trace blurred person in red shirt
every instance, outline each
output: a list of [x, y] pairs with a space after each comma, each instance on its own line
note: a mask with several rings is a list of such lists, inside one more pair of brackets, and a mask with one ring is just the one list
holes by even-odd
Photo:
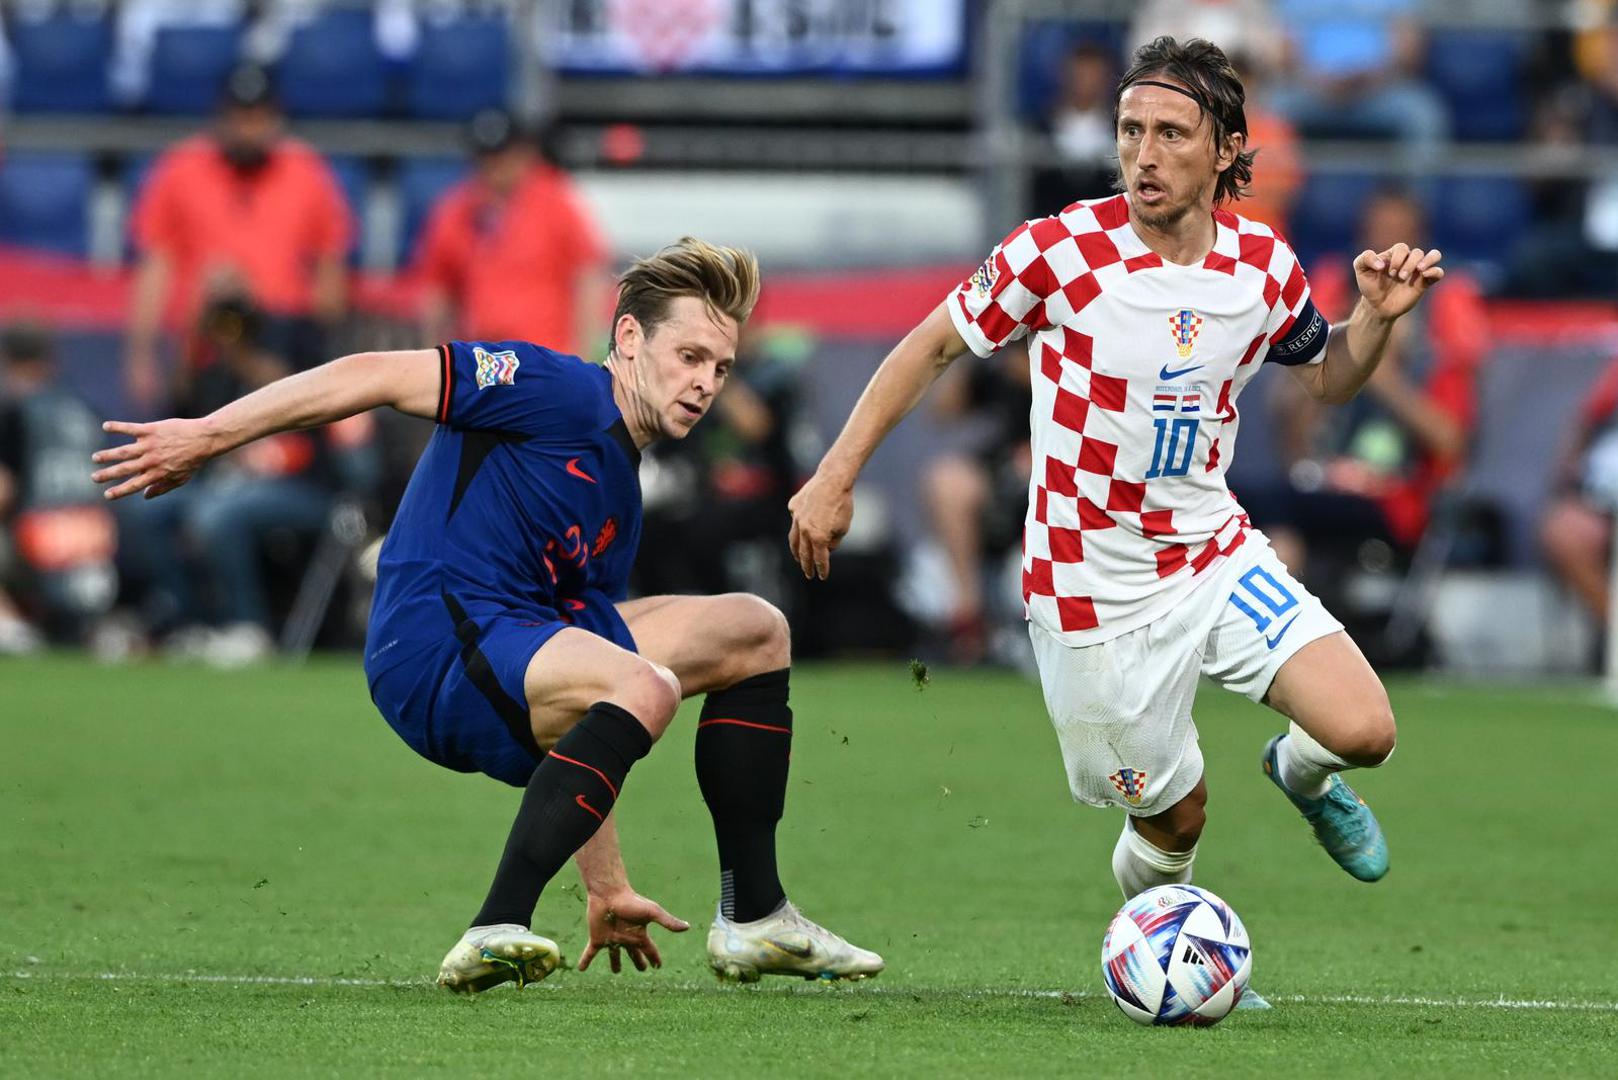
[[[204, 294], [229, 283], [246, 291], [267, 316], [266, 342], [301, 367], [325, 357], [324, 331], [342, 316], [346, 302], [346, 255], [354, 228], [337, 180], [319, 152], [284, 133], [284, 120], [267, 73], [256, 65], [241, 65], [228, 76], [213, 130], [182, 141], [159, 157], [133, 211], [132, 232], [140, 253], [129, 318], [127, 375], [129, 392], [141, 408], [167, 407], [157, 356], [159, 332], [194, 327]], [[187, 356], [187, 371], [199, 362]]]
[[428, 340], [466, 339], [543, 341], [559, 351], [578, 354], [597, 330], [610, 284], [605, 272], [607, 251], [589, 211], [568, 177], [544, 159], [537, 140], [504, 111], [488, 110], [473, 118], [467, 132], [476, 167], [473, 175], [446, 192], [431, 212], [417, 256], [417, 270], [426, 287], [424, 330]]
[[[1451, 271], [1426, 304], [1398, 322], [1383, 360], [1360, 397], [1347, 406], [1327, 411], [1295, 391], [1295, 382], [1280, 380], [1270, 400], [1279, 414], [1278, 442], [1289, 467], [1288, 482], [1276, 489], [1240, 493], [1254, 525], [1263, 529], [1290, 570], [1302, 578], [1310, 545], [1381, 540], [1402, 551], [1412, 551], [1427, 527], [1433, 498], [1463, 462], [1475, 418], [1478, 371], [1487, 346], [1488, 318], [1477, 286], [1464, 272]], [[1423, 245], [1427, 230], [1422, 205], [1408, 192], [1390, 188], [1374, 195], [1363, 209], [1359, 234], [1363, 245], [1383, 251], [1392, 236]], [[1344, 318], [1353, 296], [1349, 259], [1337, 257], [1314, 268], [1310, 275], [1315, 304], [1328, 319]]]

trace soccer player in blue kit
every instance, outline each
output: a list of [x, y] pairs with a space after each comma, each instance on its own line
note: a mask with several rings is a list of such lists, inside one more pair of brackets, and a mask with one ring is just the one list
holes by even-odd
[[640, 451], [658, 438], [683, 438], [708, 410], [733, 365], [738, 333], [758, 298], [758, 268], [751, 254], [687, 238], [632, 266], [621, 278], [609, 356], [600, 367], [528, 342], [453, 343], [433, 349], [353, 354], [280, 380], [201, 418], [105, 425], [134, 441], [94, 455], [108, 498], [160, 495], [184, 483], [209, 459], [273, 432], [321, 425], [382, 405], [437, 421], [382, 548], [364, 662], [373, 700], [395, 731], [424, 758], [457, 771], [484, 773], [525, 791], [483, 908], [440, 966], [439, 984], [462, 993], [545, 978], [561, 961], [557, 944], [528, 930], [541, 890], [572, 856], [586, 885], [589, 938], [579, 969], [604, 948], [617, 972], [623, 950], [639, 969], [662, 964], [648, 924], [680, 932], [688, 926], [629, 886], [612, 812], [628, 771], [666, 730], [683, 698], [706, 694], [696, 737], [696, 771], [720, 849], [721, 901], [708, 938], [709, 963], [721, 977], [751, 982], [766, 973], [855, 980], [880, 973], [884, 961], [803, 917], [786, 897], [776, 868], [775, 829], [784, 807], [793, 718], [787, 701], [790, 646], [785, 620], [771, 604], [749, 595], [625, 597], [641, 528]]

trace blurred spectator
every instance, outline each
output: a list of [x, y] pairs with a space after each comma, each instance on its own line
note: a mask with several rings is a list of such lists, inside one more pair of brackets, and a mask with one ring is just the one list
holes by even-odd
[[1273, 89], [1271, 104], [1306, 136], [1397, 138], [1407, 150], [1404, 166], [1419, 172], [1430, 166], [1450, 134], [1447, 107], [1434, 89], [1420, 80], [1425, 60], [1425, 38], [1413, 17], [1415, 0], [1358, 0], [1348, 5], [1339, 0], [1277, 0], [1276, 9], [1290, 36], [1290, 61], [1284, 82]]
[[[1478, 368], [1487, 345], [1487, 316], [1475, 284], [1462, 272], [1451, 270], [1429, 299], [1399, 323], [1380, 365], [1360, 395], [1345, 406], [1325, 408], [1312, 401], [1291, 378], [1277, 380], [1274, 393], [1285, 456], [1290, 460], [1289, 483], [1274, 491], [1242, 491], [1242, 501], [1256, 526], [1262, 528], [1289, 569], [1303, 577], [1311, 548], [1329, 546], [1352, 553], [1366, 540], [1381, 540], [1406, 553], [1415, 547], [1427, 525], [1433, 498], [1464, 459], [1475, 414]], [[1420, 204], [1408, 193], [1386, 189], [1367, 201], [1359, 231], [1364, 246], [1380, 252], [1400, 242], [1425, 248], [1426, 225]], [[1346, 320], [1357, 297], [1349, 255], [1344, 254], [1317, 266], [1311, 276], [1314, 302], [1330, 320]]]
[[635, 592], [648, 594], [753, 591], [772, 599], [785, 610], [792, 610], [783, 593], [797, 585], [788, 569], [788, 550], [781, 540], [790, 521], [785, 505], [800, 481], [802, 468], [795, 447], [801, 436], [801, 367], [808, 354], [807, 341], [795, 333], [750, 326], [744, 329], [737, 362], [707, 421], [683, 440], [661, 442], [649, 450], [642, 478], [646, 506], [643, 544], [635, 569]]
[[[107, 612], [117, 590], [113, 559], [118, 540], [113, 517], [90, 479], [84, 462], [103, 444], [98, 419], [86, 404], [58, 380], [52, 342], [41, 328], [16, 324], [0, 335], [3, 387], [0, 397], [0, 550], [0, 583], [21, 601], [22, 608], [56, 640], [82, 642], [95, 619]], [[0, 653], [24, 651], [41, 643], [40, 635], [23, 620], [0, 587]]]
[[425, 285], [425, 339], [526, 340], [571, 354], [585, 351], [603, 332], [608, 280], [604, 271], [606, 251], [591, 215], [567, 176], [543, 158], [536, 139], [503, 110], [481, 111], [469, 124], [468, 136], [476, 167], [475, 174], [445, 193], [430, 215], [416, 264]]
[[922, 478], [922, 493], [935, 538], [948, 561], [950, 605], [945, 629], [949, 659], [956, 664], [978, 664], [988, 653], [994, 613], [985, 602], [984, 580], [995, 560], [1020, 540], [1027, 505], [1031, 464], [1028, 418], [1033, 401], [1027, 358], [1016, 350], [1006, 350], [987, 360], [963, 356], [940, 381], [933, 403], [935, 415], [954, 426], [954, 445], [929, 461]]
[[[1618, 180], [1604, 179], [1591, 183], [1561, 174], [1530, 181], [1533, 227], [1511, 250], [1504, 293], [1527, 298], [1610, 297], [1618, 283]], [[1538, 104], [1530, 128], [1530, 155], [1544, 165], [1575, 164], [1586, 145], [1618, 147], [1618, 5], [1608, 4], [1596, 24], [1578, 35], [1572, 52], [1580, 79], [1563, 83]]]
[[127, 378], [137, 406], [153, 410], [164, 400], [157, 350], [159, 327], [193, 327], [204, 292], [227, 284], [245, 290], [265, 313], [264, 343], [300, 368], [325, 359], [327, 330], [343, 313], [346, 301], [346, 256], [353, 224], [337, 182], [326, 162], [310, 147], [284, 134], [283, 118], [264, 69], [243, 64], [228, 77], [214, 131], [185, 140], [160, 157], [138, 199], [131, 224], [140, 254], [131, 305]]
[[1618, 359], [1613, 360], [1590, 392], [1563, 462], [1557, 483], [1541, 522], [1540, 538], [1551, 568], [1604, 630], [1609, 616], [1609, 576], [1613, 555], [1612, 524], [1618, 508]]
[[1116, 171], [1116, 141], [1113, 122], [1112, 97], [1118, 75], [1110, 52], [1096, 44], [1079, 43], [1067, 56], [1064, 67], [1061, 93], [1048, 120], [1051, 142], [1062, 163], [1059, 167], [1039, 169], [1033, 177], [1033, 216], [1055, 215], [1075, 201], [1108, 194]]
[[1246, 54], [1235, 54], [1231, 59], [1241, 78], [1246, 92], [1247, 148], [1257, 152], [1249, 194], [1233, 207], [1240, 215], [1265, 224], [1284, 234], [1290, 227], [1290, 216], [1304, 178], [1295, 128], [1286, 117], [1268, 107], [1264, 90], [1268, 67], [1254, 63]]
[[[159, 500], [130, 500], [123, 527], [133, 542], [127, 569], [145, 585], [144, 607], [154, 633], [169, 636], [170, 649], [228, 666], [257, 660], [272, 651], [274, 615], [265, 569], [269, 550], [306, 549], [325, 529], [339, 497], [366, 497], [376, 484], [379, 460], [372, 438], [375, 423], [368, 413], [318, 430], [287, 432], [264, 439], [218, 462], [184, 487]], [[241, 296], [222, 295], [204, 308], [198, 340], [209, 355], [181, 412], [201, 416], [292, 371], [288, 362], [263, 346], [264, 316]]]

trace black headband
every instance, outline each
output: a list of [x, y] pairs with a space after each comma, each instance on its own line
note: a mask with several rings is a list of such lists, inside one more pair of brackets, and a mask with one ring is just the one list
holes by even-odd
[[1192, 99], [1203, 109], [1207, 108], [1202, 96], [1192, 91], [1177, 85], [1155, 80], [1142, 79], [1132, 83], [1129, 87], [1144, 85], [1148, 85], [1168, 89], [1182, 94]]
[[[1123, 91], [1136, 86], [1147, 85], [1171, 90], [1188, 97], [1198, 104], [1200, 110], [1207, 113], [1217, 115], [1202, 95], [1184, 87], [1157, 80], [1139, 79], [1123, 88]], [[1243, 134], [1247, 134], [1244, 110], [1238, 110], [1233, 130]]]

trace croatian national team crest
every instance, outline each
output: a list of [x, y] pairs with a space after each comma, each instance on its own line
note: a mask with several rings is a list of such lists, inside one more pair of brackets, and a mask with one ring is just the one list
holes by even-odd
[[1204, 319], [1191, 309], [1182, 309], [1170, 317], [1170, 324], [1179, 357], [1183, 359], [1190, 359], [1194, 345]]
[[476, 364], [475, 380], [479, 389], [500, 385], [512, 385], [520, 363], [514, 351], [508, 350], [496, 352], [490, 352], [480, 347], [474, 347], [474, 357]]
[[1131, 806], [1139, 806], [1145, 794], [1147, 777], [1146, 771], [1123, 767], [1108, 777], [1118, 791]]

